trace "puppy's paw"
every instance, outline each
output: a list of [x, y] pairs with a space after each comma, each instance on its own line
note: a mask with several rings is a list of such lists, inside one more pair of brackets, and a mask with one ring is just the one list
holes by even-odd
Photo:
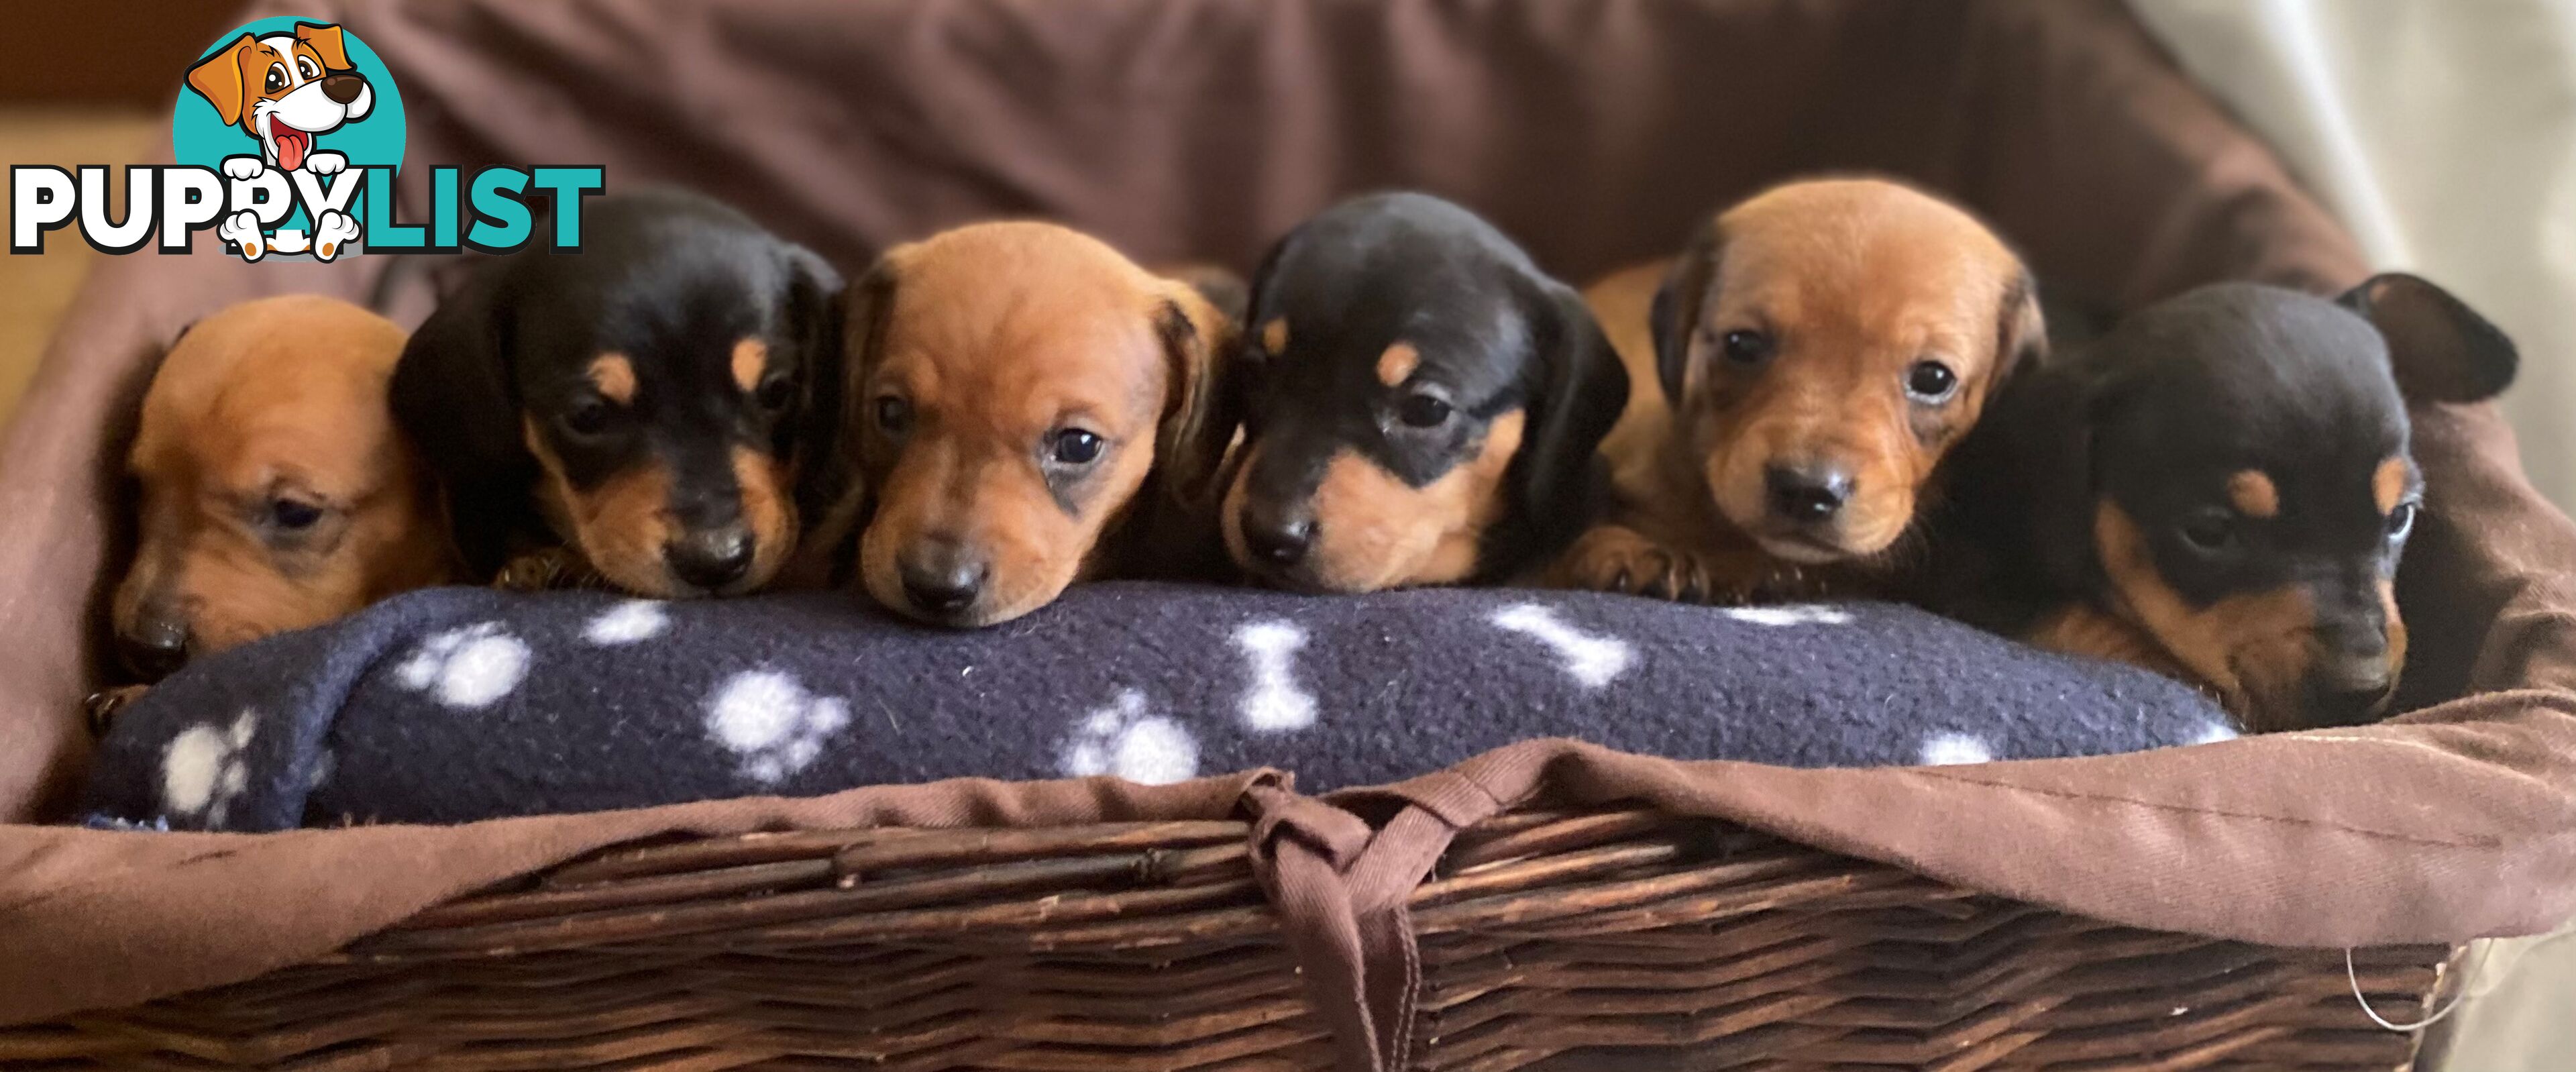
[[1689, 602], [1705, 601], [1712, 594], [1710, 569], [1699, 556], [1663, 544], [1625, 526], [1607, 525], [1594, 528], [1581, 537], [1551, 572], [1551, 581], [1560, 586], [1638, 595]]
[[234, 213], [220, 222], [216, 233], [220, 239], [237, 247], [245, 262], [257, 262], [268, 250], [267, 240], [261, 229], [257, 213], [249, 209]]
[[361, 225], [344, 213], [326, 210], [319, 215], [312, 242], [313, 252], [317, 258], [327, 262], [346, 249], [349, 243], [359, 237]]
[[261, 157], [250, 155], [238, 155], [225, 158], [221, 164], [222, 173], [231, 179], [246, 180], [254, 178], [266, 170], [266, 166]]
[[503, 591], [526, 592], [606, 588], [611, 586], [607, 579], [577, 552], [565, 547], [547, 547], [519, 555], [508, 561], [493, 579], [492, 587]]
[[149, 691], [149, 685], [129, 685], [107, 688], [89, 695], [82, 703], [85, 721], [93, 736], [102, 737], [110, 730], [117, 714]]
[[305, 162], [306, 169], [315, 174], [325, 176], [335, 174], [343, 170], [346, 163], [344, 155], [336, 152], [324, 151], [317, 151], [308, 155]]

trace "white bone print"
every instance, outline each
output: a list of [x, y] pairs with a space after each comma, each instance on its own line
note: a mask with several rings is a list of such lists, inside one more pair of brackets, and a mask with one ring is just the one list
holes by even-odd
[[1318, 718], [1317, 699], [1299, 685], [1294, 676], [1294, 657], [1308, 642], [1306, 630], [1288, 621], [1273, 619], [1242, 624], [1234, 634], [1235, 645], [1247, 655], [1254, 682], [1238, 703], [1238, 715], [1246, 728], [1259, 732], [1286, 732], [1312, 727]]
[[1491, 614], [1489, 620], [1494, 626], [1534, 638], [1556, 652], [1566, 673], [1588, 688], [1603, 687], [1631, 667], [1635, 654], [1628, 644], [1616, 638], [1588, 634], [1562, 621], [1550, 608], [1523, 602]]

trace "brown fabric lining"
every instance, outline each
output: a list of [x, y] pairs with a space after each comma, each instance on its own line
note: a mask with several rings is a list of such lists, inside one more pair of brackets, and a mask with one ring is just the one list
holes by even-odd
[[[1075, 222], [1148, 262], [1200, 260], [1248, 270], [1270, 239], [1337, 196], [1394, 185], [1425, 187], [1481, 209], [1568, 279], [1663, 255], [1710, 209], [1783, 177], [1823, 170], [1889, 171], [1956, 197], [1999, 226], [2057, 293], [2133, 305], [2215, 278], [2257, 278], [2331, 293], [2367, 274], [2350, 241], [2260, 147], [2174, 71], [2116, 0], [2001, 0], [1952, 6], [1817, 0], [1766, 6], [1647, 0], [1457, 6], [1440, 0], [1311, 0], [1263, 5], [1111, 0], [1069, 8], [979, 0], [829, 7], [791, 0], [711, 4], [680, 34], [657, 0], [603, 0], [578, 10], [504, 0], [275, 3], [253, 12], [343, 21], [394, 68], [410, 118], [410, 161], [462, 165], [602, 162], [613, 186], [690, 178], [855, 271], [888, 245], [976, 217], [1038, 215]], [[952, 783], [431, 828], [322, 830], [253, 837], [0, 827], [0, 1024], [231, 982], [320, 955], [451, 896], [639, 837], [877, 824], [1037, 826], [1117, 819], [1251, 817], [1259, 872], [1349, 1068], [1404, 1065], [1417, 972], [1406, 900], [1456, 830], [1518, 805], [1634, 802], [1741, 823], [1969, 888], [2133, 925], [2303, 946], [2436, 941], [2546, 929], [2576, 909], [2576, 528], [2529, 490], [2493, 409], [2432, 407], [2416, 413], [2428, 504], [2398, 589], [2416, 637], [2397, 720], [2379, 727], [2096, 759], [1947, 770], [1798, 770], [1625, 756], [1565, 741], [1528, 742], [1403, 785], [1309, 800], [1259, 772], [1153, 790], [1104, 782]], [[413, 324], [428, 310], [433, 261], [367, 256], [332, 265], [227, 262], [204, 235], [198, 256], [108, 258], [90, 280], [0, 445], [0, 685], [0, 817], [27, 821], [60, 799], [86, 752], [76, 701], [90, 686], [96, 612], [116, 560], [119, 430], [160, 347], [202, 312], [254, 295], [306, 290], [365, 300], [385, 274], [389, 316]], [[398, 180], [405, 220], [425, 218], [427, 167]]]

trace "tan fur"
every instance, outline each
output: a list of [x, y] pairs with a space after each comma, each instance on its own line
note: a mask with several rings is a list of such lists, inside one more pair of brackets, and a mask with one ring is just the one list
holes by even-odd
[[[1827, 579], [1860, 576], [1911, 527], [1922, 487], [1948, 448], [1974, 423], [2002, 367], [2044, 334], [2019, 261], [1997, 237], [1963, 211], [1901, 186], [1872, 180], [1827, 180], [1781, 186], [1726, 211], [1715, 221], [1717, 265], [1645, 264], [1604, 278], [1585, 295], [1630, 374], [1630, 401], [1602, 449], [1612, 466], [1616, 505], [1608, 525], [1627, 533], [1580, 541], [1550, 574], [1559, 583], [1594, 586], [1619, 576], [1656, 572], [1658, 562], [1686, 561], [1705, 571], [1711, 599], [1815, 594]], [[1836, 462], [1853, 476], [1854, 494], [1827, 530], [1805, 531], [1772, 520], [1763, 473], [1768, 465]], [[1654, 292], [1666, 282], [1711, 278], [1704, 295], [1677, 286], [1676, 304], [1698, 314], [1680, 327], [1691, 354], [1679, 401], [1664, 398], [1649, 321]], [[1776, 341], [1776, 354], [1762, 372], [1730, 379], [1716, 348], [1734, 330], [1762, 330]], [[1961, 385], [1945, 407], [1917, 407], [1903, 392], [1908, 369], [1928, 356], [1950, 365]]]
[[[1332, 458], [1310, 502], [1315, 515], [1330, 522], [1319, 525], [1306, 561], [1316, 584], [1330, 591], [1357, 592], [1462, 581], [1474, 572], [1484, 531], [1505, 514], [1502, 480], [1523, 441], [1526, 414], [1516, 410], [1496, 416], [1475, 456], [1418, 489], [1355, 452], [1345, 451]], [[1221, 510], [1223, 539], [1238, 563], [1253, 559], [1240, 527], [1250, 463], [1246, 458]]]
[[593, 360], [586, 371], [587, 377], [602, 397], [621, 406], [632, 406], [637, 392], [638, 382], [631, 362], [624, 354], [606, 353]]
[[[2097, 506], [2095, 525], [2096, 548], [2118, 604], [2113, 610], [2155, 641], [2171, 664], [2140, 663], [2166, 674], [2178, 663], [2183, 678], [2196, 681], [2220, 697], [2222, 704], [2256, 731], [2290, 728], [2300, 723], [2302, 704], [2301, 683], [2313, 659], [2314, 608], [2305, 590], [2297, 587], [2229, 596], [2205, 607], [2193, 608], [2160, 577], [2143, 534], [2117, 505], [2105, 500]], [[2392, 628], [2391, 655], [2402, 660], [2403, 636]]]
[[[667, 568], [663, 549], [677, 530], [667, 508], [671, 483], [668, 472], [651, 465], [620, 471], [586, 492], [572, 485], [532, 417], [523, 417], [523, 440], [540, 465], [536, 498], [541, 511], [559, 532], [569, 534], [574, 545], [600, 574], [627, 591], [655, 594], [672, 593], [677, 587]], [[757, 552], [765, 559], [775, 556], [765, 545]]]
[[2280, 513], [2279, 489], [2268, 475], [2258, 470], [2244, 470], [2231, 475], [2228, 485], [2228, 492], [2231, 503], [2239, 512], [2249, 517], [2264, 519], [2274, 518]]
[[1261, 326], [1259, 338], [1262, 349], [1271, 356], [1277, 356], [1285, 353], [1289, 340], [1288, 325], [1284, 317], [1276, 317]]
[[[197, 652], [222, 650], [272, 633], [317, 624], [401, 591], [449, 581], [454, 571], [430, 484], [394, 427], [386, 400], [387, 384], [406, 337], [393, 323], [348, 303], [314, 296], [291, 296], [237, 304], [197, 322], [166, 356], [147, 394], [128, 468], [141, 488], [137, 559], [118, 587], [111, 610], [119, 631], [131, 631], [146, 612], [174, 614], [187, 628]], [[270, 498], [281, 495], [326, 508], [322, 518], [300, 536], [266, 539], [255, 520]]]
[[[269, 65], [281, 61], [252, 35], [245, 33], [224, 49], [207, 57], [189, 72], [187, 82], [215, 106], [226, 125], [245, 125], [258, 101], [283, 96], [285, 91], [272, 95], [263, 89]], [[293, 33], [298, 39], [292, 49], [297, 56], [311, 58], [324, 73], [350, 71], [340, 26], [299, 25]], [[255, 139], [262, 132], [250, 130]]]
[[1374, 370], [1380, 382], [1389, 387], [1398, 387], [1408, 380], [1420, 364], [1420, 353], [1410, 344], [1399, 342], [1387, 348], [1381, 355]]
[[[990, 624], [1026, 614], [1105, 566], [1101, 551], [1159, 465], [1183, 495], [1208, 481], [1215, 459], [1196, 457], [1212, 404], [1214, 364], [1232, 337], [1232, 324], [1185, 284], [1155, 277], [1098, 240], [1056, 225], [1014, 222], [971, 225], [893, 250], [872, 276], [854, 285], [850, 330], [852, 434], [876, 509], [862, 536], [858, 572], [870, 595], [891, 608], [908, 609], [898, 565], [904, 555], [941, 540], [960, 545], [990, 568], [983, 595], [967, 624]], [[1068, 424], [1099, 434], [1107, 443], [1069, 513], [1056, 499], [1037, 463], [1046, 434]], [[877, 430], [874, 401], [889, 394], [908, 400], [915, 416], [910, 437], [899, 445]], [[1168, 305], [1182, 309], [1195, 329], [1186, 340], [1165, 340], [1158, 327]]]
[[2404, 456], [2393, 456], [2381, 462], [2374, 472], [2372, 482], [2374, 501], [2383, 515], [2389, 514], [2397, 508], [2405, 492], [2410, 472], [2409, 462]]
[[746, 338], [737, 342], [731, 351], [730, 368], [734, 381], [744, 393], [751, 393], [759, 387], [768, 365], [768, 351], [766, 343], [756, 338]]

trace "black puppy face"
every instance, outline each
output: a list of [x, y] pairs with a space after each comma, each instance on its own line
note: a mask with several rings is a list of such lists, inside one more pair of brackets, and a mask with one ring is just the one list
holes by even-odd
[[1286, 241], [1257, 278], [1239, 365], [1248, 393], [1241, 465], [1222, 505], [1223, 536], [1234, 561], [1270, 581], [1295, 588], [1347, 592], [1459, 581], [1494, 574], [1562, 542], [1583, 523], [1593, 451], [1625, 402], [1626, 376], [1575, 295], [1537, 273], [1509, 242], [1463, 210], [1417, 194], [1355, 200], [1316, 219]]
[[[2422, 365], [2426, 357], [2397, 355], [2373, 323], [2321, 300], [2250, 284], [2199, 290], [2137, 314], [2075, 361], [2093, 378], [2085, 411], [2091, 494], [2082, 498], [2082, 535], [2065, 534], [2093, 552], [2104, 602], [2142, 628], [2256, 731], [2364, 721], [2382, 712], [2403, 667], [2407, 637], [2393, 597], [2394, 575], [2421, 508], [2422, 482], [2408, 453], [2408, 426], [2393, 366]], [[2504, 373], [2472, 370], [2454, 379], [2499, 388], [2510, 375], [2512, 351], [2480, 343], [2440, 359], [2503, 365]]]
[[[673, 597], [744, 592], [769, 582], [797, 542], [796, 489], [800, 436], [838, 333], [829, 322], [837, 278], [812, 255], [771, 238], [728, 211], [672, 197], [604, 201], [592, 212], [585, 250], [578, 254], [530, 254], [500, 264], [488, 284], [443, 307], [420, 335], [460, 353], [485, 340], [495, 398], [450, 391], [453, 412], [442, 414], [397, 379], [397, 406], [432, 413], [405, 418], [415, 428], [453, 421], [465, 430], [430, 433], [423, 451], [449, 472], [460, 540], [470, 555], [499, 541], [472, 531], [471, 495], [526, 495], [546, 524], [612, 582], [638, 594]], [[476, 490], [480, 484], [514, 469], [524, 475], [518, 488]], [[471, 381], [476, 371], [459, 368], [446, 375]], [[439, 450], [440, 434], [461, 441]]]

